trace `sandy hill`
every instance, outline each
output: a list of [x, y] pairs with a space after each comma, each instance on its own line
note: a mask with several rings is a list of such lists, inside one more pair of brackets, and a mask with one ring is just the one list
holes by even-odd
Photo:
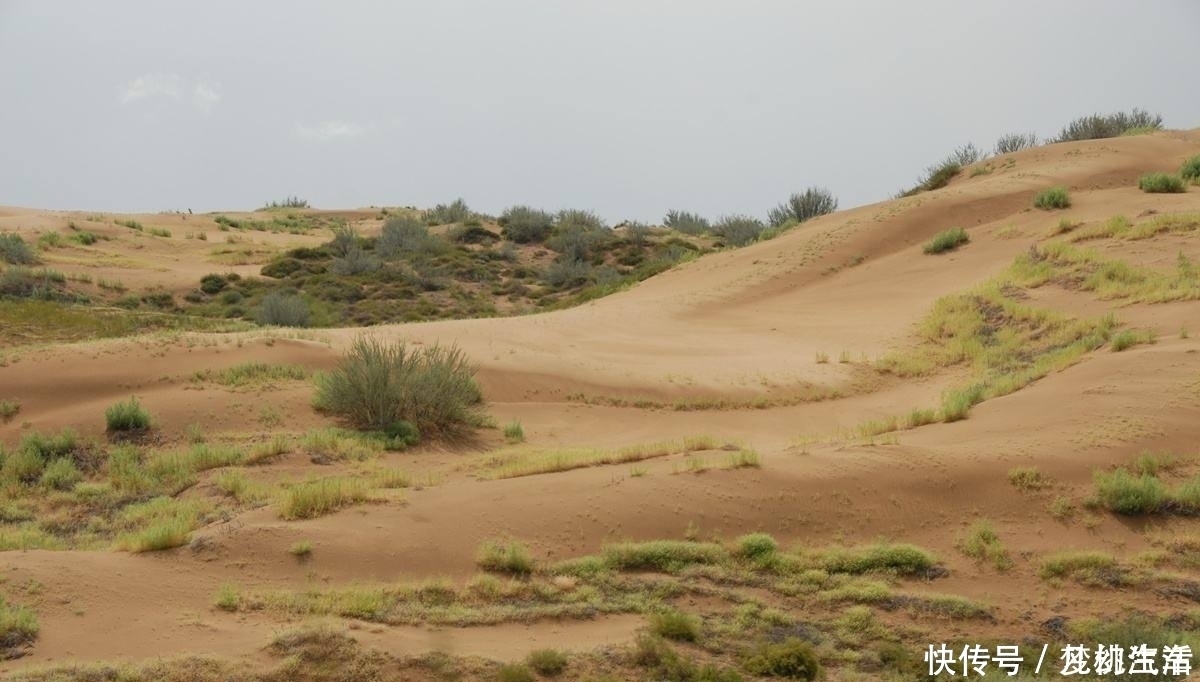
[[[174, 496], [203, 508], [185, 547], [141, 553], [109, 549], [129, 518], [88, 531], [89, 514], [105, 514], [62, 492], [8, 504], [0, 534], [1, 593], [37, 613], [39, 635], [0, 671], [21, 674], [55, 663], [128, 662], [196, 655], [253, 671], [282, 665], [268, 644], [275, 633], [319, 617], [363, 647], [384, 649], [415, 677], [435, 678], [427, 654], [436, 650], [464, 657], [460, 674], [492, 680], [492, 661], [516, 661], [545, 646], [572, 652], [571, 678], [638, 670], [625, 654], [655, 608], [616, 607], [603, 596], [588, 610], [457, 619], [407, 607], [401, 582], [439, 579], [466, 591], [482, 543], [495, 538], [521, 541], [540, 566], [600, 552], [615, 542], [691, 538], [729, 544], [746, 533], [763, 532], [810, 562], [803, 572], [735, 577], [687, 565], [664, 575], [676, 588], [657, 600], [702, 618], [706, 645], [672, 644], [684, 657], [754, 671], [739, 651], [807, 628], [832, 679], [908, 679], [926, 643], [975, 639], [1016, 643], [1070, 636], [1062, 624], [1122, 618], [1135, 606], [1157, 618], [1183, 617], [1200, 600], [1199, 537], [1185, 489], [1198, 467], [1200, 287], [1200, 190], [1158, 195], [1138, 190], [1138, 178], [1148, 171], [1172, 171], [1200, 151], [1200, 130], [1038, 146], [968, 168], [945, 189], [822, 216], [766, 242], [701, 257], [613, 295], [564, 311], [526, 316], [305, 331], [185, 332], [23, 345], [0, 350], [0, 399], [19, 400], [20, 412], [0, 426], [0, 439], [11, 454], [25, 434], [70, 428], [104, 446], [105, 407], [136, 394], [157, 421], [143, 456], [189, 449], [199, 440], [248, 452], [282, 438], [281, 455], [235, 470], [265, 492], [240, 498], [218, 479], [229, 467], [208, 468]], [[335, 423], [311, 409], [312, 381], [287, 378], [233, 388], [195, 376], [258, 361], [323, 371], [361, 333], [416, 344], [455, 344], [476, 364], [490, 413], [500, 426], [519, 420], [526, 443], [507, 446], [499, 429], [485, 429], [467, 443], [430, 442], [400, 453], [371, 453], [364, 462], [314, 457], [303, 434]], [[66, 248], [45, 257], [62, 272], [184, 290], [214, 268], [200, 240], [153, 241], [115, 230], [101, 253]], [[282, 520], [272, 491], [307, 478], [354, 475], [386, 465], [406, 470], [410, 488], [308, 520]], [[1179, 498], [1146, 514], [1118, 514], [1099, 500], [1095, 475], [1125, 466], [1149, 475]], [[936, 569], [863, 576], [833, 567], [836, 551], [880, 542], [913, 544], [935, 558]], [[559, 453], [561, 460], [641, 445], [644, 459], [506, 477], [504, 465]], [[36, 239], [83, 214], [0, 209], [0, 227]], [[392, 585], [387, 608], [342, 609], [311, 594]], [[936, 233], [964, 227], [970, 241], [941, 255], [922, 252]], [[1051, 211], [1032, 208], [1035, 194], [1054, 185], [1068, 188], [1070, 207]], [[179, 231], [204, 229], [180, 216], [131, 216]], [[565, 594], [592, 577], [537, 576]], [[280, 233], [259, 237], [283, 245], [315, 244], [318, 237]], [[713, 440], [700, 447], [646, 445], [703, 435]], [[747, 603], [782, 615], [747, 620]], [[1068, 549], [1084, 568], [1050, 564]], [[311, 596], [304, 606], [280, 606], [284, 594]], [[915, 660], [891, 661], [885, 645], [897, 645]], [[527, 598], [509, 594], [500, 601], [519, 611]], [[288, 553], [298, 542], [312, 545], [307, 559]], [[872, 624], [846, 625], [847, 608]], [[343, 212], [348, 220], [371, 220], [372, 212]], [[260, 264], [229, 266], [251, 276]], [[224, 589], [228, 608], [213, 606]]]

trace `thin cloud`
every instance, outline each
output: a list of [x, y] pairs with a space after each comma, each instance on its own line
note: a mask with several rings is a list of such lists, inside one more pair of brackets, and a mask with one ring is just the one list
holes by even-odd
[[171, 103], [184, 101], [185, 94], [189, 92], [192, 105], [202, 113], [209, 114], [223, 99], [220, 84], [206, 79], [191, 80], [175, 73], [152, 72], [136, 77], [121, 89], [120, 99], [123, 104], [129, 104], [159, 100]]
[[333, 140], [354, 138], [364, 133], [365, 129], [361, 126], [353, 123], [342, 121], [327, 121], [313, 126], [298, 122], [294, 123], [294, 131], [299, 137], [316, 140]]
[[220, 84], [211, 82], [204, 80], [196, 82], [193, 87], [193, 103], [199, 110], [206, 114], [210, 113], [215, 106], [221, 101], [223, 97], [220, 91]]
[[124, 89], [121, 97], [123, 104], [156, 97], [165, 97], [178, 100], [180, 96], [182, 79], [178, 74], [150, 73], [138, 77], [127, 84]]

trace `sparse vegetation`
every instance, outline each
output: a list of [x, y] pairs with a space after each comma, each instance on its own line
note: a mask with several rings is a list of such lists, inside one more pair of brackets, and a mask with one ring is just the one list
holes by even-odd
[[557, 676], [565, 671], [569, 662], [567, 655], [554, 649], [540, 649], [530, 652], [526, 659], [527, 666], [540, 675], [549, 676]]
[[290, 554], [298, 558], [303, 559], [312, 555], [313, 547], [311, 541], [304, 540], [294, 543], [289, 549]]
[[279, 507], [279, 516], [286, 520], [308, 519], [332, 513], [345, 507], [365, 501], [367, 497], [367, 487], [364, 481], [355, 478], [332, 477], [301, 482], [293, 484], [285, 489]]
[[1146, 174], [1140, 177], [1138, 185], [1143, 192], [1150, 193], [1179, 193], [1186, 192], [1186, 187], [1181, 176], [1160, 172]]
[[1185, 161], [1181, 167], [1180, 171], [1180, 175], [1182, 179], [1193, 182], [1200, 182], [1200, 154]]
[[1159, 510], [1166, 496], [1166, 489], [1159, 479], [1151, 474], [1133, 475], [1124, 469], [1118, 469], [1111, 472], [1097, 471], [1094, 476], [1096, 494], [1099, 504], [1110, 511], [1124, 515], [1148, 514]]
[[1135, 108], [1129, 112], [1118, 112], [1106, 115], [1094, 114], [1076, 119], [1063, 128], [1054, 142], [1063, 142], [1098, 139], [1116, 137], [1128, 134], [1153, 131], [1161, 129], [1163, 120], [1161, 115], [1150, 113], [1144, 110]]
[[7, 422], [14, 418], [20, 412], [21, 406], [21, 402], [11, 399], [0, 400], [0, 423]]
[[21, 235], [14, 233], [0, 233], [0, 260], [6, 263], [14, 265], [28, 265], [36, 262], [36, 257]]
[[520, 542], [512, 541], [488, 541], [480, 549], [476, 559], [476, 564], [483, 570], [517, 576], [528, 576], [534, 570], [534, 563], [526, 546]]
[[40, 628], [36, 615], [26, 607], [8, 602], [0, 594], [0, 661], [22, 655], [23, 648], [31, 644], [38, 636]]
[[455, 434], [480, 425], [482, 421], [482, 395], [474, 377], [475, 370], [461, 350], [453, 347], [433, 346], [410, 348], [402, 342], [388, 343], [369, 337], [358, 337], [333, 371], [317, 376], [317, 392], [314, 404], [323, 410], [341, 416], [357, 427], [382, 431], [401, 421], [411, 422], [423, 433]]
[[310, 320], [310, 312], [308, 304], [300, 296], [293, 293], [273, 292], [264, 297], [260, 305], [255, 319], [259, 324], [276, 326], [293, 327], [308, 327]]
[[769, 221], [772, 227], [780, 227], [785, 225], [802, 223], [814, 218], [837, 211], [838, 201], [827, 189], [812, 187], [801, 193], [792, 194], [787, 201], [770, 211], [769, 216]]
[[809, 643], [794, 637], [789, 637], [780, 642], [764, 644], [751, 651], [743, 663], [747, 671], [756, 675], [796, 680], [816, 680], [821, 676], [822, 668], [817, 654]]
[[969, 236], [963, 228], [952, 228], [938, 233], [923, 248], [925, 254], [938, 254], [957, 249], [960, 246], [969, 242]]
[[1137, 330], [1125, 329], [1114, 334], [1111, 340], [1111, 350], [1114, 352], [1120, 352], [1137, 345], [1144, 344], [1154, 343], [1155, 339], [1152, 331], [1148, 330]]
[[1013, 562], [990, 523], [986, 521], [976, 521], [957, 544], [962, 553], [978, 562], [991, 564], [997, 571], [1005, 571], [1012, 567]]
[[506, 440], [510, 443], [521, 443], [525, 441], [525, 436], [523, 428], [519, 420], [514, 419], [504, 427], [504, 435]]
[[1014, 467], [1008, 471], [1007, 478], [1010, 484], [1022, 491], [1037, 491], [1046, 488], [1051, 484], [1049, 480], [1037, 467]]
[[1037, 146], [1039, 141], [1037, 135], [1033, 133], [1012, 133], [1001, 136], [997, 141], [994, 149], [996, 155], [1010, 154], [1019, 151]]
[[1068, 193], [1066, 187], [1053, 187], [1041, 191], [1036, 194], [1034, 198], [1033, 205], [1037, 208], [1045, 210], [1064, 209], [1071, 205]]
[[650, 615], [650, 631], [655, 635], [668, 639], [679, 641], [693, 642], [698, 640], [700, 636], [700, 622], [698, 618], [674, 609], [666, 609]]
[[116, 403], [105, 410], [106, 430], [111, 433], [125, 433], [143, 431], [149, 429], [151, 425], [151, 419], [149, 414], [141, 405], [136, 397], [132, 397], [127, 400]]

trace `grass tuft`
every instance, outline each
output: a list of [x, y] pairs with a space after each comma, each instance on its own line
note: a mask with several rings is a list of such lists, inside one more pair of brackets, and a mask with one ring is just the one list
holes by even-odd
[[524, 544], [516, 541], [487, 541], [481, 547], [476, 558], [476, 565], [486, 571], [522, 577], [529, 576], [534, 571], [535, 566], [528, 549]]
[[675, 609], [666, 609], [650, 615], [650, 631], [655, 635], [668, 639], [679, 641], [694, 642], [698, 640], [701, 635], [699, 618]]
[[1181, 193], [1186, 192], [1186, 187], [1182, 178], [1176, 175], [1160, 172], [1146, 174], [1141, 176], [1138, 183], [1139, 189], [1147, 193]]
[[136, 397], [131, 397], [130, 399], [116, 403], [106, 409], [105, 415], [107, 431], [111, 433], [142, 431], [149, 429], [151, 425], [151, 419], [149, 414], [140, 404]]
[[938, 254], [954, 250], [960, 246], [969, 242], [969, 236], [964, 229], [960, 227], [956, 227], [940, 232], [933, 237], [923, 248], [924, 253], [928, 255]]
[[1062, 209], [1069, 207], [1071, 205], [1068, 193], [1066, 188], [1061, 186], [1046, 189], [1037, 193], [1034, 198], [1033, 205], [1037, 208], [1045, 210]]
[[279, 516], [285, 520], [308, 519], [331, 513], [348, 506], [365, 501], [368, 497], [366, 483], [360, 479], [344, 478], [325, 478], [293, 484], [285, 490], [279, 506]]

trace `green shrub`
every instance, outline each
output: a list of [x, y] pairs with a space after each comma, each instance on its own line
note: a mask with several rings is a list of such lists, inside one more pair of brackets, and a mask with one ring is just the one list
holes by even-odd
[[255, 318], [259, 324], [292, 327], [307, 327], [310, 319], [309, 305], [299, 296], [293, 293], [273, 292], [263, 298]]
[[589, 282], [594, 276], [594, 269], [591, 264], [580, 260], [560, 257], [548, 266], [544, 274], [547, 283], [556, 288], [569, 288], [583, 285]]
[[68, 491], [73, 489], [84, 477], [71, 459], [64, 457], [50, 461], [42, 473], [40, 479], [41, 484], [52, 489]]
[[241, 603], [241, 594], [235, 585], [229, 583], [225, 583], [220, 586], [213, 604], [221, 610], [233, 612], [238, 610]]
[[18, 265], [31, 264], [36, 261], [35, 255], [21, 236], [14, 233], [0, 233], [0, 260], [10, 264]]
[[383, 432], [386, 439], [385, 448], [389, 450], [400, 450], [417, 445], [420, 441], [420, 430], [409, 421], [399, 420], [388, 425]]
[[497, 220], [502, 229], [502, 236], [511, 241], [519, 243], [535, 243], [544, 241], [553, 230], [555, 219], [550, 213], [525, 206], [514, 206], [505, 210]]
[[961, 226], [938, 232], [923, 248], [924, 254], [938, 254], [956, 249], [960, 246], [969, 242], [969, 235]]
[[967, 387], [948, 391], [943, 397], [940, 415], [943, 422], [949, 423], [966, 419], [971, 408], [982, 401], [984, 397], [984, 387], [977, 383]]
[[23, 483], [33, 483], [41, 477], [46, 465], [46, 460], [36, 452], [21, 447], [15, 452], [9, 454], [4, 458], [2, 470], [5, 480]]
[[8, 399], [0, 400], [0, 422], [7, 422], [11, 420], [20, 412], [21, 404], [19, 401]]
[[667, 213], [664, 219], [664, 225], [669, 228], [683, 233], [695, 235], [710, 232], [712, 228], [708, 220], [699, 215], [684, 211], [672, 210]]
[[779, 546], [771, 535], [764, 533], [754, 533], [741, 536], [737, 540], [737, 546], [736, 553], [741, 557], [758, 560], [774, 556]]
[[486, 571], [501, 573], [523, 577], [532, 574], [534, 567], [534, 563], [526, 546], [516, 541], [488, 541], [481, 546], [476, 559], [477, 566]]
[[541, 649], [530, 652], [526, 660], [528, 666], [541, 675], [551, 676], [560, 674], [566, 670], [569, 660], [565, 654], [553, 649]]
[[827, 189], [814, 187], [806, 189], [803, 193], [792, 194], [786, 202], [771, 210], [769, 214], [769, 222], [774, 227], [779, 227], [791, 222], [802, 223], [813, 218], [831, 213], [837, 210], [838, 201]]
[[1189, 180], [1193, 182], [1200, 182], [1200, 154], [1185, 161], [1180, 170], [1180, 176], [1185, 180]]
[[1065, 187], [1060, 186], [1046, 189], [1041, 191], [1036, 194], [1033, 203], [1035, 207], [1045, 210], [1060, 209], [1066, 208], [1070, 206], [1070, 201], [1068, 193]]
[[151, 426], [151, 420], [149, 414], [140, 404], [136, 397], [131, 397], [130, 399], [116, 403], [107, 408], [105, 413], [107, 432], [126, 432], [146, 430]]
[[1038, 139], [1035, 133], [1022, 134], [1018, 132], [1001, 136], [997, 141], [995, 147], [995, 151], [996, 155], [1001, 155], [1013, 153], [1021, 150], [1034, 147], [1038, 145]]
[[1181, 177], [1163, 172], [1156, 172], [1142, 175], [1139, 180], [1138, 186], [1143, 192], [1150, 193], [1181, 193], [1186, 191], [1185, 185]]
[[1151, 114], [1147, 111], [1135, 108], [1129, 112], [1121, 112], [1105, 115], [1094, 114], [1076, 119], [1063, 128], [1054, 142], [1063, 142], [1117, 137], [1132, 132], [1142, 132], [1161, 129], [1163, 120], [1160, 114]]
[[977, 561], [991, 563], [998, 571], [1003, 571], [1012, 567], [1013, 563], [991, 524], [986, 521], [977, 521], [960, 540], [958, 544], [959, 549], [967, 556]]
[[654, 570], [671, 573], [691, 565], [700, 564], [707, 565], [719, 563], [728, 555], [720, 545], [685, 541], [659, 540], [639, 543], [632, 542], [620, 543], [604, 546], [603, 557], [608, 566], [622, 570]]
[[286, 520], [304, 519], [313, 518], [334, 512], [344, 507], [364, 501], [367, 497], [367, 489], [364, 482], [357, 479], [335, 478], [326, 478], [294, 484], [287, 489], [280, 502], [279, 513], [280, 517]]
[[757, 219], [746, 216], [734, 215], [721, 218], [712, 228], [713, 233], [720, 237], [727, 246], [744, 246], [757, 240], [765, 229], [765, 225]]
[[507, 441], [511, 443], [517, 443], [524, 442], [525, 436], [521, 423], [515, 419], [504, 427], [504, 435]]
[[387, 220], [376, 243], [375, 251], [382, 259], [391, 260], [407, 255], [435, 252], [441, 241], [430, 233], [428, 227], [419, 221], [408, 216], [399, 216]]
[[228, 283], [225, 277], [217, 274], [207, 274], [202, 277], [200, 281], [200, 289], [203, 293], [211, 295], [218, 293], [224, 289]]
[[1140, 331], [1136, 330], [1126, 329], [1118, 332], [1113, 335], [1111, 339], [1111, 350], [1114, 352], [1120, 352], [1140, 344], [1154, 342], [1153, 332], [1149, 330], [1144, 330]]
[[464, 200], [460, 198], [449, 204], [439, 204], [423, 213], [423, 217], [428, 224], [439, 225], [455, 223], [464, 223], [471, 219], [472, 214]]
[[389, 343], [360, 336], [332, 371], [318, 376], [315, 404], [318, 408], [341, 416], [360, 428], [382, 430], [402, 420], [412, 423], [423, 433], [454, 433], [481, 424], [482, 395], [474, 377], [475, 370], [460, 350], [454, 347], [430, 346], [410, 349], [402, 342]]
[[782, 642], [762, 645], [751, 652], [745, 659], [743, 664], [746, 670], [754, 675], [800, 680], [816, 680], [821, 672], [820, 662], [812, 646], [804, 641], [790, 636]]
[[497, 678], [498, 682], [534, 682], [535, 677], [526, 665], [517, 663], [510, 663], [508, 664], [502, 664], [497, 670]]
[[1159, 510], [1166, 496], [1165, 487], [1158, 478], [1150, 474], [1144, 474], [1139, 477], [1132, 475], [1124, 469], [1118, 469], [1109, 473], [1098, 471], [1094, 474], [1097, 501], [1105, 508], [1113, 512], [1124, 515], [1150, 514]]
[[700, 636], [700, 623], [698, 618], [674, 609], [667, 609], [653, 614], [649, 617], [650, 625], [650, 631], [654, 634], [671, 640], [693, 642], [698, 640]]
[[22, 606], [6, 602], [4, 597], [0, 594], [0, 660], [7, 658], [10, 651], [15, 655], [21, 655], [20, 648], [32, 642], [37, 638], [40, 628], [35, 614], [30, 610]]
[[873, 571], [886, 571], [904, 575], [913, 575], [925, 573], [935, 565], [935, 559], [928, 552], [915, 546], [906, 544], [877, 544], [858, 548], [833, 550], [825, 557], [823, 563], [826, 570], [833, 573], [860, 574]]

